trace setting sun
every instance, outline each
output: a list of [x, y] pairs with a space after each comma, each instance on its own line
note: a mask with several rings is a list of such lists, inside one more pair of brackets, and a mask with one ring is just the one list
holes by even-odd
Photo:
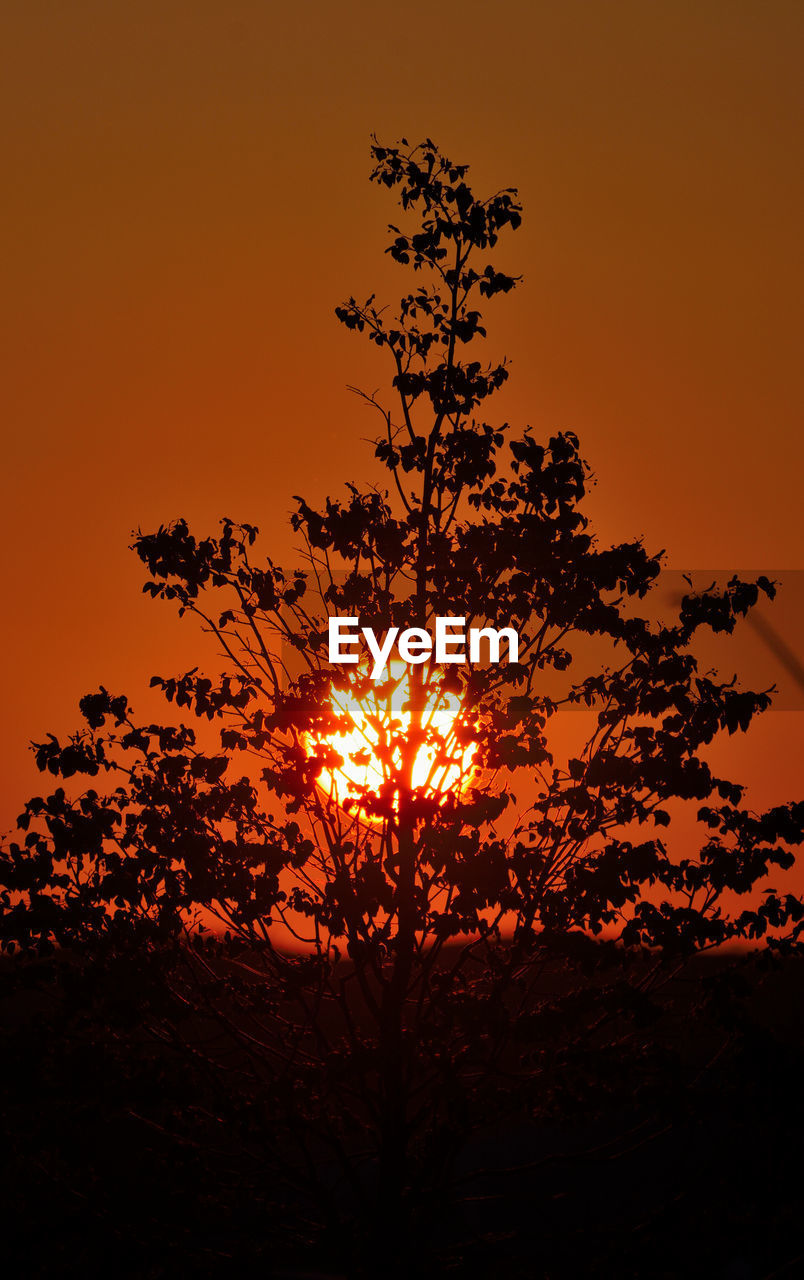
[[[400, 660], [389, 664], [389, 677], [358, 698], [353, 689], [333, 689], [329, 699], [334, 710], [345, 722], [343, 730], [321, 739], [312, 739], [311, 745], [332, 749], [343, 763], [323, 767], [317, 781], [323, 791], [341, 804], [369, 793], [378, 793], [391, 782], [402, 766], [402, 752], [411, 724], [409, 667]], [[413, 788], [441, 794], [463, 789], [471, 773], [476, 745], [460, 743], [455, 732], [461, 708], [459, 696], [432, 684], [427, 688], [422, 727], [424, 739], [417, 752], [412, 771]]]

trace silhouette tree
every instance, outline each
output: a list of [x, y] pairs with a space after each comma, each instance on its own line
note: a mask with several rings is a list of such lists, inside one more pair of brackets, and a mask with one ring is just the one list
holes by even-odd
[[[391, 397], [364, 396], [382, 422], [375, 453], [385, 484], [332, 497], [319, 511], [299, 497], [293, 518], [305, 565], [289, 573], [255, 552], [257, 528], [224, 519], [220, 535], [196, 538], [184, 520], [136, 537], [134, 548], [150, 574], [145, 590], [200, 620], [226, 657], [224, 674], [153, 678], [171, 704], [221, 728], [219, 747], [187, 726], [139, 724], [125, 699], [101, 689], [80, 702], [86, 727], [64, 743], [53, 737], [35, 748], [38, 767], [60, 779], [108, 777], [112, 786], [31, 799], [19, 821], [23, 835], [3, 852], [3, 948], [39, 956], [54, 950], [104, 956], [119, 983], [124, 963], [136, 966], [138, 1017], [214, 1073], [219, 1107], [238, 1096], [237, 1123], [261, 1136], [264, 1157], [316, 1199], [322, 1222], [355, 1215], [401, 1247], [413, 1219], [435, 1211], [468, 1135], [497, 1116], [555, 1108], [563, 1092], [640, 1056], [636, 1034], [655, 1013], [663, 982], [698, 954], [727, 942], [762, 937], [777, 951], [798, 948], [804, 910], [795, 895], [760, 889], [770, 868], [788, 868], [804, 833], [804, 803], [751, 813], [739, 785], [715, 775], [703, 755], [717, 734], [744, 731], [771, 699], [699, 670], [690, 647], [700, 627], [729, 633], [773, 583], [732, 580], [724, 590], [689, 591], [670, 625], [640, 615], [662, 562], [638, 540], [602, 548], [582, 511], [589, 472], [572, 432], [545, 441], [480, 416], [509, 371], [474, 354], [486, 335], [480, 307], [519, 282], [490, 262], [500, 234], [520, 226], [521, 209], [514, 189], [479, 200], [467, 183], [467, 166], [451, 163], [431, 141], [396, 146], [373, 145], [373, 181], [398, 194], [406, 225], [391, 228], [390, 256], [416, 280], [395, 311], [351, 298], [335, 312], [342, 324], [369, 339], [390, 361]], [[513, 628], [519, 636], [517, 662], [393, 663], [375, 680], [365, 664], [337, 665], [327, 659], [329, 615], [354, 617], [379, 635], [393, 628], [431, 630], [437, 617], [461, 617], [467, 627]], [[702, 832], [699, 847], [674, 848], [666, 831], [681, 802], [694, 802]], [[558, 752], [560, 711], [584, 708], [587, 739], [565, 755]], [[577, 674], [578, 653], [590, 637], [602, 656], [592, 673]], [[201, 1017], [225, 1036], [210, 1048], [197, 1029]]]

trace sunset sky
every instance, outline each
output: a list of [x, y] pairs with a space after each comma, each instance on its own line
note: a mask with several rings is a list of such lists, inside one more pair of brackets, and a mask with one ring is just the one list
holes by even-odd
[[[804, 8], [799, 0], [527, 0], [277, 4], [264, 0], [7, 0], [2, 8], [3, 332], [2, 584], [5, 619], [2, 830], [41, 785], [25, 745], [78, 724], [77, 699], [102, 683], [153, 715], [147, 678], [204, 664], [204, 639], [140, 593], [144, 573], [128, 547], [133, 533], [184, 515], [200, 533], [215, 532], [222, 515], [257, 523], [272, 559], [297, 564], [287, 518], [296, 492], [315, 503], [344, 483], [378, 479], [367, 438], [376, 426], [346, 387], [388, 385], [383, 358], [339, 328], [333, 307], [350, 293], [395, 299], [409, 284], [383, 254], [394, 199], [368, 183], [369, 140], [431, 137], [456, 161], [469, 163], [476, 190], [518, 186], [525, 209], [523, 229], [500, 244], [499, 266], [524, 276], [522, 288], [488, 307], [488, 352], [511, 357], [511, 381], [491, 412], [541, 432], [575, 429], [598, 480], [589, 505], [602, 539], [619, 541], [640, 534], [676, 568], [804, 569], [802, 379], [802, 63]], [[736, 775], [751, 776], [762, 799], [804, 795], [804, 712], [779, 712], [731, 753]]]

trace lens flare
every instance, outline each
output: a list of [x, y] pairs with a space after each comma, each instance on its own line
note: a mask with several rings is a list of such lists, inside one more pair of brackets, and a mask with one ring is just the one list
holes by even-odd
[[[411, 728], [411, 685], [409, 668], [402, 661], [391, 661], [385, 680], [362, 692], [366, 682], [364, 672], [359, 696], [352, 688], [332, 690], [329, 700], [333, 710], [344, 722], [343, 728], [323, 738], [309, 740], [311, 747], [335, 753], [341, 762], [323, 767], [317, 779], [320, 788], [340, 804], [383, 792], [399, 778], [403, 764], [403, 754]], [[414, 789], [437, 795], [461, 791], [471, 775], [475, 744], [458, 741], [456, 734], [461, 708], [460, 697], [431, 683], [426, 685], [422, 724], [422, 741], [416, 753], [412, 770], [412, 785]]]

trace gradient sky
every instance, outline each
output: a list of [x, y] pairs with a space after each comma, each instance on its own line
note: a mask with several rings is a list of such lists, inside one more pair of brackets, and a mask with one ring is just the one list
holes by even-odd
[[[183, 515], [202, 533], [226, 515], [260, 524], [271, 557], [295, 563], [287, 520], [294, 492], [316, 501], [344, 481], [376, 478], [370, 451], [362, 442], [376, 427], [345, 386], [381, 387], [387, 379], [381, 359], [338, 327], [332, 309], [346, 294], [399, 296], [406, 278], [382, 256], [393, 200], [367, 182], [371, 130], [385, 140], [431, 136], [457, 161], [470, 163], [477, 190], [518, 185], [526, 209], [523, 229], [501, 246], [500, 266], [524, 274], [523, 287], [488, 308], [489, 353], [510, 355], [513, 373], [496, 413], [540, 430], [575, 429], [598, 478], [591, 505], [602, 537], [621, 540], [640, 533], [676, 567], [804, 569], [802, 386], [802, 63], [804, 7], [799, 0], [549, 0], [303, 3], [283, 6], [261, 0], [6, 0], [2, 7], [3, 361], [2, 575], [5, 640], [2, 829], [39, 781], [25, 744], [77, 724], [77, 699], [101, 682], [150, 714], [146, 679], [203, 663], [204, 647], [191, 626], [139, 594], [143, 575], [128, 547], [131, 532]], [[772, 715], [749, 742], [729, 747], [738, 773], [755, 778], [760, 799], [800, 793], [804, 715]]]

